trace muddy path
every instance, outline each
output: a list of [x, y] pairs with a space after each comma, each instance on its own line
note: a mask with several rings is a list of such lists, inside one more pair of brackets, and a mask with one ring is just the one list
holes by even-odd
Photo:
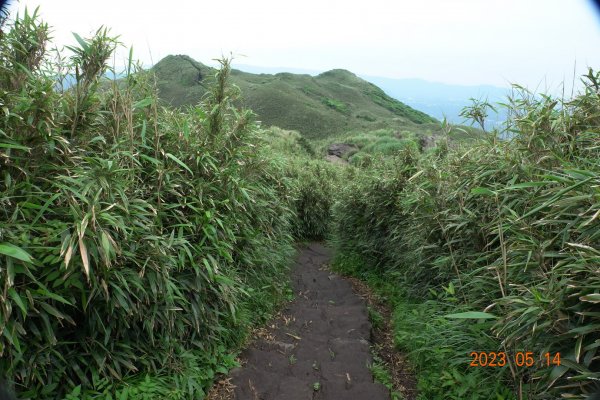
[[311, 244], [301, 249], [292, 272], [292, 282], [296, 297], [241, 355], [242, 367], [232, 371], [230, 376], [233, 387], [233, 398], [240, 400], [313, 400], [326, 399], [381, 400], [390, 398], [389, 390], [379, 383], [375, 382], [368, 366], [372, 360], [370, 346], [371, 325], [369, 321], [365, 300], [355, 294], [350, 283], [325, 268], [330, 258], [330, 251], [319, 244]]

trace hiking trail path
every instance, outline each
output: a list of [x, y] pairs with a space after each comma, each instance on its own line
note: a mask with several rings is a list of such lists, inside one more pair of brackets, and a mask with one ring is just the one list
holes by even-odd
[[370, 345], [371, 331], [366, 302], [354, 292], [351, 283], [326, 269], [332, 252], [319, 243], [312, 243], [300, 248], [291, 275], [295, 297], [241, 354], [242, 366], [232, 371], [230, 375], [233, 386], [233, 399], [241, 400], [390, 400], [390, 394], [387, 388], [374, 380], [369, 366], [372, 361]]

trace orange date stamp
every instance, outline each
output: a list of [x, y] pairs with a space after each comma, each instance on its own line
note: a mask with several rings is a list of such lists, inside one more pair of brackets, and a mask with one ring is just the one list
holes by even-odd
[[519, 367], [544, 367], [561, 366], [560, 352], [552, 353], [548, 352], [543, 354], [540, 358], [536, 359], [533, 352], [529, 351], [520, 351], [510, 355], [505, 352], [478, 352], [474, 351], [468, 354], [471, 358], [470, 367], [503, 367], [510, 363]]

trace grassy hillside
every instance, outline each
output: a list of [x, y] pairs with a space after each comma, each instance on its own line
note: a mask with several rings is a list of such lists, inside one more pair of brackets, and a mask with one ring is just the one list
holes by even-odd
[[[265, 126], [277, 126], [287, 129], [297, 130], [307, 137], [321, 137], [356, 130], [369, 130], [386, 128], [405, 129], [414, 128], [436, 130], [438, 125], [435, 119], [400, 102], [386, 95], [381, 89], [346, 70], [335, 69], [316, 76], [282, 73], [273, 75], [263, 74], [254, 74], [233, 70], [231, 78], [233, 83], [240, 88], [243, 95], [243, 105], [253, 110]], [[153, 67], [157, 80], [160, 97], [175, 106], [197, 104], [207, 91], [216, 71], [184, 55], [172, 55], [163, 59]]]

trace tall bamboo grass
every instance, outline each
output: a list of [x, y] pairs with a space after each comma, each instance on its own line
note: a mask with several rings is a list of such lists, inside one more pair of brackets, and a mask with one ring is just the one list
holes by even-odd
[[[444, 294], [439, 302], [447, 315], [459, 311], [484, 311], [499, 318], [494, 323], [474, 320], [468, 325], [478, 329], [476, 334], [465, 332], [465, 325], [439, 324], [444, 330], [436, 340], [438, 347], [452, 350], [449, 363], [464, 373], [482, 373], [467, 369], [469, 351], [533, 351], [537, 360], [547, 352], [562, 352], [562, 366], [535, 369], [517, 368], [514, 363], [503, 369], [487, 368], [487, 374], [513, 388], [518, 399], [580, 398], [598, 389], [599, 371], [600, 324], [598, 304], [600, 299], [600, 74], [591, 71], [584, 78], [584, 91], [573, 99], [565, 100], [530, 93], [518, 87], [519, 94], [507, 102], [511, 118], [506, 128], [513, 139], [505, 141], [492, 139], [486, 143], [433, 154], [417, 163], [391, 163], [366, 170], [361, 178], [346, 187], [335, 210], [336, 231], [340, 252], [356, 252], [370, 260], [363, 268], [375, 271], [405, 287], [410, 295], [426, 300], [439, 291]], [[429, 394], [453, 393], [460, 398], [458, 380], [454, 388], [443, 387], [441, 379]], [[477, 380], [473, 384], [473, 393], [481, 388]]]
[[[285, 294], [285, 267], [292, 248], [290, 190], [282, 179], [282, 171], [255, 146], [257, 129], [251, 112], [233, 107], [237, 93], [228, 83], [229, 61], [223, 60], [212, 93], [197, 106], [181, 111], [161, 107], [151, 75], [138, 69], [130, 58], [126, 76], [117, 82], [104, 79], [107, 62], [118, 43], [102, 28], [89, 40], [77, 36], [69, 57], [54, 58], [47, 52], [49, 28], [27, 11], [0, 40], [0, 307], [0, 372], [11, 381], [22, 398], [59, 398], [69, 392], [71, 396], [113, 396], [115, 386], [145, 374], [168, 377], [170, 398], [200, 398], [232, 348], [243, 340], [249, 325], [267, 316], [273, 304]], [[75, 79], [69, 88], [60, 84]]]

